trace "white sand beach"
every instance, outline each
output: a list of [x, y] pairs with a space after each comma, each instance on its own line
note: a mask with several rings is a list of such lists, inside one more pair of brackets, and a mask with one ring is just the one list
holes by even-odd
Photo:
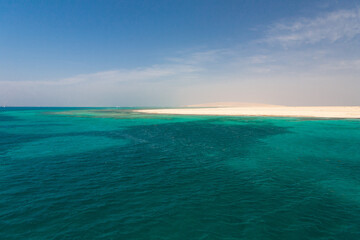
[[237, 104], [235, 103], [227, 104], [221, 103], [223, 104], [212, 104], [192, 105], [188, 107], [180, 108], [156, 109], [133, 110], [137, 112], [153, 114], [170, 114], [193, 115], [212, 115], [235, 116], [266, 116], [289, 117], [305, 117], [328, 118], [360, 118], [360, 106], [298, 106], [294, 107], [274, 105], [258, 104], [249, 104], [241, 103]]

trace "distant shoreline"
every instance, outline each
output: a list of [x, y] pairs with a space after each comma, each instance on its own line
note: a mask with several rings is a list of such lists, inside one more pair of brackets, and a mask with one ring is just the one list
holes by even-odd
[[275, 106], [271, 106], [261, 107], [254, 106], [256, 107], [209, 107], [193, 108], [195, 107], [160, 109], [152, 109], [132, 110], [135, 112], [153, 114], [185, 115], [202, 115], [235, 116], [261, 116], [284, 117], [304, 117], [327, 118], [343, 118], [360, 119], [360, 106], [323, 106], [301, 107]]

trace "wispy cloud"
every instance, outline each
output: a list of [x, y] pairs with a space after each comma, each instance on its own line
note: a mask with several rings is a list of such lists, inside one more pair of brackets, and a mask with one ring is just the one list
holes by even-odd
[[222, 58], [231, 56], [233, 52], [229, 49], [224, 48], [222, 49], [214, 49], [202, 51], [194, 51], [196, 52], [182, 54], [182, 56], [180, 56], [169, 58], [166, 60], [179, 64], [183, 64], [200, 66], [201, 65], [210, 63], [217, 62]]
[[66, 85], [87, 84], [96, 82], [103, 83], [110, 83], [135, 81], [158, 80], [175, 76], [197, 72], [201, 70], [201, 69], [195, 66], [190, 65], [176, 64], [164, 64], [162, 65], [154, 65], [150, 67], [144, 68], [126, 69], [106, 71], [99, 72], [87, 74], [82, 74], [76, 75], [72, 77], [50, 81], [0, 81], [0, 83], [10, 83], [18, 85], [21, 84], [32, 84], [55, 85]]
[[169, 77], [201, 71], [199, 70], [201, 69], [194, 66], [189, 65], [175, 64], [169, 65], [166, 64], [162, 65], [155, 65], [146, 68], [126, 69], [110, 71], [106, 71], [89, 74], [84, 74], [78, 75], [73, 77], [60, 80], [55, 83], [60, 84], [70, 84], [95, 82], [118, 82], [137, 81], [156, 80], [160, 80], [166, 77]]
[[[164, 105], [169, 104], [171, 96], [170, 89], [175, 85], [193, 78], [198, 73], [203, 69], [196, 65], [179, 63], [163, 64], [153, 65], [149, 67], [115, 70], [76, 75], [72, 77], [50, 81], [0, 81], [0, 104], [22, 105], [29, 105], [56, 106], [96, 106], [127, 105], [125, 106], [138, 105], [146, 106], [153, 105]], [[168, 101], [163, 103], [158, 99], [167, 96]]]
[[360, 8], [349, 10], [340, 10], [332, 12], [313, 18], [303, 18], [290, 22], [284, 22], [275, 24], [270, 27], [267, 37], [264, 41], [270, 43], [279, 43], [286, 46], [297, 44], [314, 44], [324, 40], [332, 43], [340, 40], [351, 39], [360, 34]]

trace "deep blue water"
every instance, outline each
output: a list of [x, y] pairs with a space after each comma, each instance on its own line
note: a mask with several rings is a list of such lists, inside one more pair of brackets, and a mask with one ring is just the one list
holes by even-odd
[[6, 108], [0, 111], [0, 239], [193, 239], [300, 239], [360, 239], [360, 120], [350, 120], [247, 117], [208, 117], [152, 115], [135, 114], [127, 109]]

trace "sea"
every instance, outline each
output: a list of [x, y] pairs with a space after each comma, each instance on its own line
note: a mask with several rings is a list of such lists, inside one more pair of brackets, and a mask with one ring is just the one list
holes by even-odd
[[0, 109], [0, 240], [22, 239], [26, 240], [53, 239], [104, 239], [185, 240], [189, 239], [210, 240], [216, 239], [303, 240], [309, 239], [324, 240], [360, 240], [360, 119], [338, 119], [204, 116], [166, 115], [152, 115], [133, 112], [131, 108], [7, 108]]

